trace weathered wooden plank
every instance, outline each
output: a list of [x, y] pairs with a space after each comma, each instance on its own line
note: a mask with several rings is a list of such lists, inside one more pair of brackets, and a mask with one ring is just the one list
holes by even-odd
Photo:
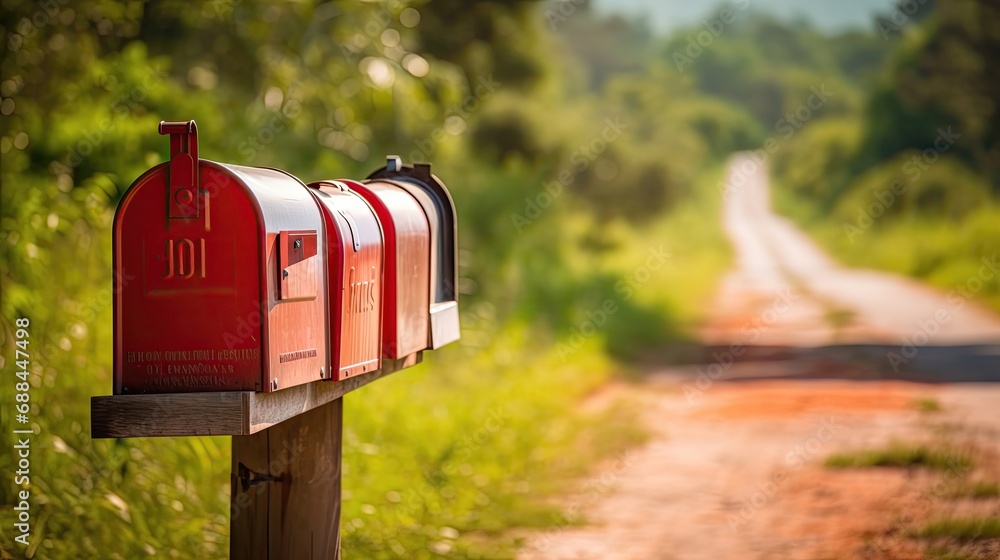
[[246, 410], [246, 398], [243, 392], [229, 392], [209, 393], [198, 393], [143, 395], [117, 395], [91, 397], [91, 425], [93, 438], [210, 435], [229, 435], [249, 432]]
[[210, 435], [250, 435], [340, 398], [346, 394], [385, 376], [418, 363], [422, 360], [422, 353], [417, 353], [400, 360], [385, 360], [382, 369], [338, 382], [318, 381], [292, 387], [271, 393], [237, 392], [116, 395], [91, 397], [91, 417], [92, 438], [107, 438]]

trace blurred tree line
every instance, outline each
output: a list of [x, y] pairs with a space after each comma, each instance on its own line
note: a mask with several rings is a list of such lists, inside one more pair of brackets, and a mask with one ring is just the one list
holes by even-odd
[[[889, 12], [877, 18], [867, 41], [886, 45], [860, 91], [860, 103], [837, 119], [823, 118], [805, 128], [798, 141], [776, 157], [772, 170], [816, 223], [836, 224], [825, 237], [833, 249], [854, 264], [888, 269], [924, 278], [951, 291], [978, 275], [981, 265], [1000, 251], [1000, 96], [996, 76], [1000, 68], [1000, 7], [994, 2], [967, 0], [898, 2]], [[987, 277], [975, 295], [1000, 309], [1000, 279]]]
[[[997, 70], [999, 37], [996, 31], [1000, 10], [994, 3], [963, 0], [953, 2], [921, 4], [918, 12], [903, 1], [889, 14], [876, 21], [882, 36], [875, 36], [889, 44], [888, 57], [864, 92], [863, 106], [838, 122], [828, 122], [807, 132], [809, 147], [790, 154], [783, 162], [793, 174], [804, 162], [795, 160], [805, 151], [841, 154], [814, 170], [812, 174], [823, 178], [809, 185], [797, 181], [793, 186], [821, 197], [828, 207], [848, 194], [854, 181], [888, 163], [900, 179], [916, 170], [927, 171], [924, 163], [903, 169], [907, 161], [929, 149], [939, 154], [949, 172], [936, 171], [942, 180], [954, 173], [975, 175], [979, 181], [958, 181], [922, 186], [913, 194], [911, 207], [934, 211], [942, 203], [946, 208], [972, 208], [991, 192], [1000, 194], [1000, 177], [997, 170], [1000, 153], [997, 143], [998, 115], [996, 107], [1000, 99], [994, 76]], [[932, 153], [925, 157], [938, 161]]]

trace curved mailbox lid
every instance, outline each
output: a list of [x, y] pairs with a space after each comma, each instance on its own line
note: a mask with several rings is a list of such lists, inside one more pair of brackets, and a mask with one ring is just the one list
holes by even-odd
[[318, 181], [308, 185], [324, 213], [329, 246], [328, 260], [330, 336], [334, 379], [339, 381], [350, 376], [377, 370], [381, 367], [381, 323], [383, 268], [383, 239], [381, 226], [375, 212], [362, 197], [352, 191], [343, 183], [335, 181]]
[[267, 289], [262, 305], [266, 303], [267, 319], [267, 355], [264, 391], [271, 391], [317, 380], [330, 375], [325, 371], [329, 354], [329, 341], [326, 335], [327, 321], [325, 274], [327, 249], [323, 217], [308, 187], [297, 178], [282, 170], [224, 164], [218, 164], [228, 170], [248, 187], [261, 209], [265, 228], [264, 252]]
[[429, 319], [430, 323], [428, 348], [435, 349], [460, 339], [460, 327], [457, 300], [458, 269], [457, 264], [457, 218], [453, 199], [444, 184], [431, 173], [429, 164], [402, 165], [399, 156], [389, 156], [385, 167], [370, 175], [364, 183], [389, 182], [411, 193], [420, 203], [430, 223], [432, 244], [430, 268], [431, 274]]
[[430, 304], [430, 232], [427, 218], [419, 202], [406, 190], [391, 184], [362, 184], [355, 181], [340, 180], [370, 204], [381, 222], [385, 239], [385, 253], [383, 313], [383, 355], [393, 359], [399, 359], [428, 347], [429, 329], [427, 314]]

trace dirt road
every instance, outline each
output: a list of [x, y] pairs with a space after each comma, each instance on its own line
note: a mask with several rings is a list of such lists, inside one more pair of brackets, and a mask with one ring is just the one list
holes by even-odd
[[[970, 303], [956, 307], [944, 294], [897, 276], [839, 267], [786, 220], [771, 212], [764, 169], [753, 170], [737, 185], [734, 171], [747, 161], [741, 155], [732, 160], [724, 223], [736, 251], [738, 268], [725, 278], [702, 337], [718, 347], [765, 346], [804, 348], [822, 345], [876, 343], [878, 350], [840, 361], [829, 357], [857, 350], [856, 346], [832, 347], [810, 360], [795, 352], [778, 361], [732, 360], [723, 353], [711, 364], [657, 370], [641, 383], [609, 388], [614, 397], [629, 399], [642, 411], [652, 436], [649, 443], [597, 467], [576, 494], [566, 497], [565, 515], [552, 530], [528, 537], [520, 559], [756, 559], [923, 558], [929, 544], [905, 536], [906, 531], [927, 519], [947, 513], [942, 506], [1000, 516], [1000, 499], [948, 505], [921, 498], [941, 484], [942, 474], [922, 469], [828, 469], [822, 463], [831, 453], [884, 446], [894, 441], [963, 446], [982, 457], [971, 476], [1000, 479], [1000, 383], [927, 384], [880, 379], [870, 362], [887, 360], [885, 348], [901, 347], [936, 316], [938, 328], [927, 336], [927, 345], [951, 345], [952, 354], [920, 349], [922, 356], [937, 356], [939, 377], [964, 364], [978, 364], [986, 376], [999, 374], [995, 352], [1000, 336], [1000, 319]], [[999, 541], [960, 550], [973, 558], [1000, 557]], [[964, 358], [975, 352], [983, 353], [975, 363]], [[940, 321], [942, 310], [951, 317]]]
[[[647, 445], [600, 466], [566, 502], [567, 518], [550, 531], [530, 537], [520, 559], [636, 560], [821, 559], [920, 559], [925, 543], [899, 537], [902, 531], [945, 513], [930, 510], [920, 499], [942, 482], [941, 474], [919, 469], [827, 469], [822, 461], [834, 452], [882, 447], [893, 441], [934, 443], [946, 437], [950, 443], [988, 451], [1000, 447], [1000, 424], [995, 413], [1000, 391], [996, 385], [929, 386], [902, 382], [784, 381], [718, 384], [692, 403], [677, 387], [691, 378], [680, 373], [657, 375], [631, 397], [644, 409], [653, 437]], [[1000, 462], [984, 462], [977, 467], [987, 479], [1000, 476]], [[987, 515], [1000, 515], [1000, 501], [973, 503]], [[935, 413], [918, 411], [917, 403], [932, 398], [943, 410]], [[904, 513], [914, 518], [902, 528], [899, 522]], [[942, 426], [950, 426], [952, 431], [942, 436]]]
[[[730, 163], [724, 207], [724, 226], [735, 253], [737, 268], [723, 279], [717, 300], [701, 338], [707, 342], [726, 344], [735, 341], [758, 345], [771, 344], [809, 346], [852, 343], [902, 344], [924, 332], [928, 345], [1000, 343], [1000, 319], [959, 294], [948, 295], [901, 276], [873, 271], [841, 268], [787, 219], [774, 213], [771, 207], [766, 168], [744, 155], [735, 155]], [[741, 332], [747, 324], [763, 324], [758, 339]]]

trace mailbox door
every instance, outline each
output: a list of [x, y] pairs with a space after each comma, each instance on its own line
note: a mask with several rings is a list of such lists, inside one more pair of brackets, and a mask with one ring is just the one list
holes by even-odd
[[[132, 185], [119, 205], [114, 225], [113, 248], [116, 284], [114, 292], [114, 393], [127, 393], [262, 390], [262, 326], [259, 302], [262, 282], [261, 265], [262, 217], [244, 188], [219, 167], [203, 160], [200, 166], [201, 182], [197, 211], [182, 215], [169, 207], [167, 194], [169, 183], [168, 163], [152, 168]], [[188, 191], [178, 198], [188, 203]]]
[[385, 236], [385, 280], [383, 320], [383, 356], [398, 359], [427, 348], [429, 332], [427, 316], [430, 303], [430, 233], [428, 220], [418, 201], [404, 189], [389, 183], [373, 183], [364, 185], [355, 181], [343, 181], [370, 204], [382, 225]]
[[345, 184], [332, 181], [324, 181], [308, 184], [323, 211], [328, 235], [330, 335], [334, 379], [339, 381], [348, 377], [377, 370], [381, 367], [382, 324], [383, 238], [380, 224], [372, 208], [358, 195], [350, 191]]

